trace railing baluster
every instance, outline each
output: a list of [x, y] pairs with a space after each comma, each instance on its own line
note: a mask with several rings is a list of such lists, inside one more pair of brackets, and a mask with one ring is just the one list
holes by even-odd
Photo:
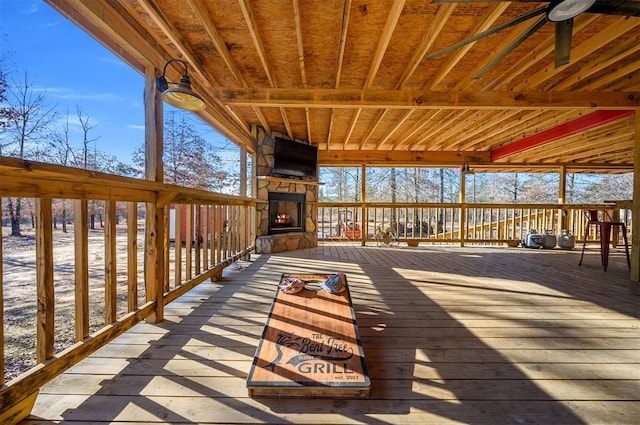
[[105, 252], [105, 301], [104, 316], [105, 324], [109, 324], [116, 321], [117, 301], [117, 292], [116, 235], [115, 212], [115, 201], [109, 201], [105, 203], [105, 217], [104, 238], [105, 244], [104, 248]]
[[193, 263], [192, 254], [193, 228], [193, 207], [191, 204], [187, 204], [186, 209], [186, 219], [185, 242], [186, 266], [185, 265], [186, 279], [189, 280], [192, 278], [192, 265]]
[[199, 275], [201, 272], [201, 260], [202, 228], [202, 207], [199, 203], [195, 207], [195, 251], [194, 255], [195, 259], [195, 276]]
[[137, 216], [137, 202], [127, 202], [127, 244], [128, 248], [127, 253], [127, 292], [128, 312], [135, 311], [138, 307], [138, 291], [137, 287], [138, 277], [137, 245], [138, 241], [137, 235], [138, 235], [137, 227], [138, 223]]
[[74, 263], [75, 275], [75, 334], [77, 342], [81, 341], [89, 336], [89, 282], [88, 259], [88, 203], [86, 199], [74, 201], [74, 241], [75, 259]]

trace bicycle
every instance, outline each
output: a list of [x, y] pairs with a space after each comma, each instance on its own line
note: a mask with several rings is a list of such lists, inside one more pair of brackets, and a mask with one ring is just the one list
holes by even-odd
[[397, 235], [395, 231], [392, 227], [388, 227], [385, 229], [383, 229], [382, 225], [378, 225], [374, 237], [377, 246], [394, 246], [394, 247], [399, 245], [399, 241]]

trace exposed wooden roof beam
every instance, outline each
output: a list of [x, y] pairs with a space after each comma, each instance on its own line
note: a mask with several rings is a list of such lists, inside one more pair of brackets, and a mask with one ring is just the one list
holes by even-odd
[[467, 151], [468, 152], [452, 151], [415, 151], [369, 150], [344, 150], [340, 151], [318, 151], [318, 160], [320, 165], [359, 165], [363, 164], [374, 165], [388, 165], [392, 163], [396, 165], [403, 164], [416, 166], [428, 164], [462, 164], [466, 162], [475, 162], [479, 163], [488, 162], [490, 157], [489, 152]]
[[535, 134], [495, 149], [491, 151], [491, 160], [495, 161], [526, 150], [543, 145], [548, 143], [588, 129], [596, 127], [635, 114], [632, 109], [627, 111], [597, 111], [574, 120]]
[[487, 108], [492, 109], [533, 109], [542, 108], [550, 110], [573, 109], [627, 109], [640, 107], [640, 92], [494, 92], [460, 91], [439, 92], [424, 90], [399, 90], [321, 89], [259, 88], [247, 89], [221, 88], [213, 87], [212, 94], [223, 103], [231, 105], [290, 107], [378, 108], [382, 106], [390, 108], [449, 109]]

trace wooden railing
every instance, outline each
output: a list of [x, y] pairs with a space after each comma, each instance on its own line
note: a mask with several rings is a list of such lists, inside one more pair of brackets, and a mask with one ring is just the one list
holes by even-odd
[[[471, 203], [358, 203], [351, 202], [339, 203], [319, 202], [318, 207], [318, 238], [322, 241], [358, 241], [362, 243], [373, 242], [379, 226], [384, 229], [392, 228], [400, 240], [412, 244], [423, 242], [463, 244], [467, 243], [486, 244], [506, 244], [516, 246], [532, 229], [542, 233], [548, 231], [556, 235], [564, 230], [574, 236], [576, 241], [582, 241], [585, 231], [586, 220], [584, 210], [608, 210], [613, 218], [626, 223], [629, 233], [631, 217], [627, 203], [581, 204], [493, 204]], [[599, 236], [591, 231], [590, 240], [594, 240]]]
[[[0, 157], [0, 199], [11, 200], [13, 209], [20, 203], [23, 216], [34, 220], [22, 223], [23, 237], [0, 238], [0, 317], [6, 334], [0, 333], [0, 422], [7, 423], [29, 412], [38, 390], [45, 383], [141, 321], [156, 322], [162, 320], [165, 305], [205, 280], [219, 278], [224, 267], [253, 250], [255, 214], [255, 201], [249, 198], [221, 195], [198, 190], [52, 165]], [[7, 225], [9, 212], [2, 210], [2, 221]]]

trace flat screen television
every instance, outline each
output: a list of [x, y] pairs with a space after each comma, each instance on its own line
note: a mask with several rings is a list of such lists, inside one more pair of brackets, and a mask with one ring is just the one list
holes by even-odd
[[273, 174], [289, 177], [310, 178], [316, 178], [317, 170], [317, 147], [277, 137], [274, 140], [274, 161]]

